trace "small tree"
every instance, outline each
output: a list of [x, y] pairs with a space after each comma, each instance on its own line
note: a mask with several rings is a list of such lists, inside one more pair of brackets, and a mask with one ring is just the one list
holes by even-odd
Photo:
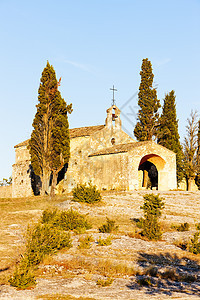
[[187, 190], [190, 191], [191, 189], [192, 182], [193, 182], [196, 176], [198, 168], [197, 167], [197, 147], [198, 149], [197, 140], [198, 125], [197, 120], [197, 112], [195, 111], [196, 112], [191, 111], [190, 118], [187, 119], [186, 133], [187, 133], [184, 139], [184, 143], [183, 145], [184, 151], [184, 155], [185, 169], [184, 169], [187, 182]]
[[184, 174], [183, 169], [183, 154], [182, 147], [180, 143], [180, 137], [178, 131], [178, 122], [176, 113], [175, 92], [172, 90], [171, 92], [165, 95], [164, 103], [162, 113], [160, 119], [158, 138], [157, 142], [163, 146], [176, 153], [176, 157], [177, 177], [177, 182], [180, 183], [183, 178]]
[[158, 119], [159, 117], [158, 110], [160, 107], [160, 102], [157, 98], [157, 92], [155, 88], [153, 88], [153, 80], [154, 76], [152, 70], [152, 65], [150, 61], [146, 58], [147, 59], [143, 59], [140, 75], [141, 75], [141, 81], [139, 89], [138, 98], [138, 104], [140, 107], [138, 114], [138, 121], [135, 127], [134, 132], [135, 137], [136, 136], [137, 140], [141, 141], [152, 140], [157, 134]]
[[8, 186], [12, 184], [12, 176], [10, 176], [9, 179], [3, 178], [2, 182], [1, 180], [0, 182], [0, 186]]
[[67, 113], [71, 113], [72, 109], [71, 104], [67, 106], [58, 89], [60, 82], [57, 81], [55, 72], [53, 67], [47, 61], [47, 64], [43, 71], [38, 92], [38, 98], [37, 111], [33, 123], [33, 129], [29, 143], [29, 147], [31, 158], [31, 164], [36, 175], [40, 176], [42, 183], [41, 195], [48, 193], [50, 176], [52, 174], [53, 176], [51, 192], [53, 196], [58, 173], [69, 160], [70, 150], [68, 123]]
[[159, 226], [158, 219], [160, 218], [162, 210], [164, 206], [163, 198], [160, 198], [159, 195], [150, 194], [146, 194], [143, 198], [145, 199], [144, 203], [142, 207], [140, 207], [144, 212], [144, 218], [141, 223], [142, 223], [142, 227], [143, 229], [142, 234], [150, 240], [157, 240], [161, 238], [162, 237], [162, 233], [160, 229], [160, 224]]
[[199, 190], [200, 188], [200, 119], [198, 122], [198, 127], [197, 142], [197, 157], [196, 161], [197, 165], [197, 175], [195, 179], [195, 182], [198, 187]]

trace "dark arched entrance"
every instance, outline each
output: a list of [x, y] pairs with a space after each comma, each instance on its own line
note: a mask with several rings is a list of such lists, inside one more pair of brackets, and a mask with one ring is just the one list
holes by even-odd
[[164, 186], [163, 182], [165, 177], [167, 181], [167, 179], [166, 174], [163, 173], [163, 169], [165, 165], [165, 160], [157, 154], [152, 153], [146, 155], [141, 158], [138, 168], [139, 173], [138, 171], [139, 188], [154, 188], [158, 189], [158, 190]]
[[151, 190], [154, 186], [157, 190], [158, 188], [158, 171], [156, 167], [153, 163], [149, 161], [146, 161], [141, 164], [140, 163], [139, 170], [143, 170], [143, 178], [142, 187], [149, 188], [151, 188]]

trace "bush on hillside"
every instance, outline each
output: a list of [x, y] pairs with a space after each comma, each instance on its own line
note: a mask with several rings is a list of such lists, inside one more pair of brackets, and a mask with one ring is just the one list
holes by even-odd
[[115, 221], [108, 218], [106, 218], [106, 224], [104, 224], [100, 227], [99, 228], [99, 232], [104, 233], [110, 233], [114, 231], [117, 231], [118, 227], [119, 226], [115, 226]]
[[152, 194], [147, 194], [143, 197], [144, 199], [144, 203], [142, 207], [140, 207], [144, 212], [144, 218], [141, 223], [142, 225], [142, 235], [146, 237], [150, 240], [157, 240], [161, 238], [162, 234], [158, 220], [160, 218], [163, 207], [164, 209], [164, 204], [163, 199], [158, 196], [160, 195], [156, 195]]
[[200, 233], [199, 231], [195, 233], [193, 238], [191, 240], [189, 244], [189, 251], [193, 253], [194, 254], [200, 254]]
[[179, 225], [172, 225], [171, 228], [173, 228], [180, 232], [188, 231], [190, 226], [189, 223], [185, 222], [186, 223], [182, 223]]
[[24, 289], [35, 284], [34, 271], [35, 267], [41, 262], [42, 262], [45, 256], [63, 248], [69, 248], [72, 246], [70, 237], [69, 233], [66, 232], [52, 226], [52, 224], [42, 224], [38, 223], [35, 227], [32, 228], [28, 227], [27, 232], [27, 237], [26, 250], [24, 254], [22, 259], [16, 269], [13, 276], [11, 277], [9, 281], [11, 285], [16, 287], [20, 289]]
[[73, 196], [73, 200], [79, 202], [89, 203], [90, 204], [95, 203], [101, 201], [101, 195], [99, 191], [98, 192], [97, 187], [90, 182], [88, 183], [90, 184], [81, 184], [76, 187], [72, 190]]
[[91, 224], [88, 221], [85, 215], [80, 214], [79, 212], [72, 209], [71, 209], [67, 211], [61, 211], [57, 209], [52, 210], [48, 209], [43, 212], [42, 219], [42, 223], [48, 223], [53, 225], [54, 226], [63, 230], [71, 230], [71, 231], [75, 230], [79, 232], [83, 232], [86, 230], [91, 228]]

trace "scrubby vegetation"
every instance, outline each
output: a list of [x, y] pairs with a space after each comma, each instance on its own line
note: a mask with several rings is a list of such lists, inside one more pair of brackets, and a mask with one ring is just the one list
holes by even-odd
[[101, 201], [101, 195], [99, 191], [97, 189], [95, 185], [92, 185], [92, 184], [90, 181], [89, 184], [81, 184], [74, 188], [72, 192], [73, 194], [73, 200], [79, 202], [89, 203], [90, 204], [95, 203]]
[[90, 235], [88, 235], [84, 237], [80, 237], [79, 240], [79, 244], [78, 248], [81, 249], [89, 249], [91, 246], [91, 242], [94, 241], [93, 237]]
[[[84, 230], [91, 228], [91, 226], [86, 219], [86, 217], [73, 210], [65, 211], [60, 211], [57, 209], [51, 210], [47, 208], [42, 215], [41, 222], [32, 227], [28, 227], [26, 236], [27, 238], [26, 246], [26, 250], [13, 275], [9, 281], [11, 285], [21, 289], [26, 289], [26, 288], [35, 284], [34, 271], [39, 263], [43, 261], [44, 257], [49, 254], [55, 253], [55, 251], [65, 248], [71, 248], [71, 240], [70, 235], [68, 231], [73, 230], [79, 231]], [[92, 240], [87, 238], [89, 239], [83, 243], [87, 244]]]
[[101, 246], [108, 246], [112, 244], [112, 237], [110, 236], [106, 237], [108, 238], [103, 239], [100, 237], [97, 241], [98, 245]]
[[193, 238], [191, 240], [189, 244], [189, 251], [193, 253], [194, 254], [200, 254], [200, 233], [199, 231], [195, 233]]
[[188, 231], [190, 227], [189, 223], [185, 222], [186, 223], [183, 223], [179, 225], [172, 225], [171, 228], [174, 229], [175, 229], [180, 232], [187, 231]]
[[67, 211], [61, 211], [57, 209], [52, 210], [48, 209], [43, 212], [42, 219], [42, 223], [46, 223], [51, 224], [54, 226], [63, 230], [75, 230], [80, 233], [84, 232], [86, 230], [91, 228], [91, 224], [88, 221], [85, 215], [83, 215], [76, 211], [72, 209], [71, 209]]
[[104, 280], [102, 279], [97, 280], [97, 285], [104, 287], [109, 286], [113, 283], [114, 279], [110, 278], [108, 278]]
[[17, 266], [13, 276], [11, 277], [9, 281], [11, 285], [21, 289], [26, 289], [26, 288], [35, 284], [34, 271], [37, 265], [43, 260], [45, 256], [63, 248], [71, 248], [71, 241], [70, 236], [68, 232], [62, 231], [57, 228], [53, 227], [52, 224], [41, 224], [39, 223], [32, 228], [28, 227], [27, 232], [27, 237], [26, 250], [21, 261], [20, 261], [18, 266]]
[[158, 220], [160, 218], [163, 207], [164, 209], [164, 204], [163, 199], [159, 197], [159, 195], [150, 194], [146, 194], [144, 197], [144, 204], [139, 208], [143, 209], [144, 213], [144, 219], [141, 219], [140, 222], [142, 229], [142, 235], [146, 237], [150, 240], [157, 240], [161, 238], [162, 234]]
[[110, 233], [118, 230], [118, 226], [115, 225], [115, 221], [108, 218], [106, 220], [106, 224], [104, 224], [100, 227], [99, 228], [99, 232], [104, 233]]

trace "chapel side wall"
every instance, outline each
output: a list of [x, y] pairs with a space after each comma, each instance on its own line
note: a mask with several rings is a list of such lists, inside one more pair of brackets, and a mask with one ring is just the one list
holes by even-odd
[[[103, 174], [104, 172], [106, 175], [106, 183], [101, 184], [102, 178], [100, 174], [98, 180], [96, 175], [101, 173], [97, 169], [102, 167], [102, 163], [98, 163], [98, 167], [97, 168], [96, 163], [89, 155], [101, 149], [107, 148], [112, 146], [111, 140], [114, 136], [117, 145], [118, 144], [131, 142], [135, 141], [133, 139], [120, 129], [116, 130], [113, 128], [109, 128], [105, 127], [105, 128], [95, 133], [90, 136], [77, 137], [70, 140], [70, 158], [67, 171], [65, 175], [65, 179], [59, 184], [58, 191], [61, 190], [65, 192], [69, 192], [78, 184], [88, 183], [89, 181], [93, 182], [95, 177], [95, 184], [98, 184], [98, 186], [107, 186], [104, 188], [109, 189], [108, 186], [112, 186], [111, 188], [115, 189], [114, 185], [119, 186], [120, 189], [125, 189], [124, 186], [128, 188], [127, 183], [121, 182], [120, 184], [116, 183], [114, 184], [108, 183], [108, 179], [109, 180], [113, 179], [113, 177], [110, 178], [109, 172], [104, 168]], [[112, 159], [112, 155], [109, 155], [109, 159], [105, 158], [101, 159], [97, 158], [97, 163], [101, 160], [106, 162], [105, 163], [110, 165], [110, 169], [115, 173], [118, 167], [120, 171], [124, 166], [121, 167], [116, 158]], [[119, 182], [123, 176], [121, 170], [118, 174], [116, 182]], [[115, 164], [114, 171], [112, 164]], [[122, 156], [125, 154], [117, 154]], [[108, 161], [112, 162], [109, 164]]]
[[67, 172], [66, 172], [64, 180], [60, 183], [59, 182], [58, 191], [62, 185], [63, 192], [69, 192], [78, 184], [82, 184], [91, 180], [90, 173], [88, 167], [88, 156], [91, 150], [90, 151], [89, 143], [90, 137], [88, 136], [82, 136], [84, 137], [80, 137], [72, 138], [70, 141], [70, 158], [69, 160]]
[[91, 175], [91, 179], [92, 183], [96, 185], [99, 190], [128, 190], [128, 158], [127, 153], [117, 153], [119, 154], [105, 155], [93, 156], [89, 158], [89, 163]]
[[16, 156], [15, 162], [16, 162], [12, 167], [12, 197], [28, 197], [33, 195], [32, 186], [31, 188], [30, 168], [30, 156], [29, 151], [26, 146], [23, 146], [15, 148], [15, 158]]

